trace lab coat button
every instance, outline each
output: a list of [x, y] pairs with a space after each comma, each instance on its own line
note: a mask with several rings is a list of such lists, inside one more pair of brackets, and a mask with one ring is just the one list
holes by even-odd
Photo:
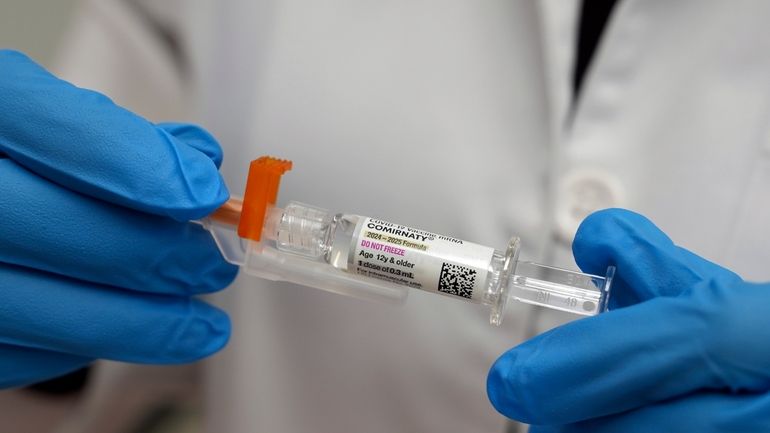
[[621, 186], [617, 179], [609, 173], [597, 170], [575, 170], [567, 174], [561, 181], [558, 196], [556, 222], [557, 238], [567, 243], [571, 242], [582, 220], [590, 214], [601, 209], [620, 206], [623, 200]]

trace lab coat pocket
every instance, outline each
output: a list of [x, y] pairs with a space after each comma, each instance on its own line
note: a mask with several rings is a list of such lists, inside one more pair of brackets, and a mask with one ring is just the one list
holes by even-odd
[[770, 131], [768, 131], [763, 144], [759, 150], [758, 158], [749, 166], [750, 172], [747, 182], [747, 188], [732, 231], [734, 235], [728, 242], [726, 253], [726, 261], [724, 265], [735, 271], [745, 279], [753, 281], [770, 281]]

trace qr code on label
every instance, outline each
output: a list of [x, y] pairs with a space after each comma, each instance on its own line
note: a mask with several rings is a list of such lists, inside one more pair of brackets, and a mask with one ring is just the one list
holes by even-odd
[[463, 266], [444, 262], [443, 263], [439, 279], [438, 291], [445, 293], [470, 299], [472, 298], [473, 290], [477, 273], [477, 270]]

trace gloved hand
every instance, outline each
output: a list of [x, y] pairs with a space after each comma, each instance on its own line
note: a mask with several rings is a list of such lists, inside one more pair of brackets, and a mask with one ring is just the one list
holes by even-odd
[[227, 199], [229, 194], [217, 170], [223, 156], [217, 142], [201, 128], [180, 124], [153, 124], [112, 103], [106, 96], [60, 81], [19, 52], [0, 50], [0, 279], [0, 387], [16, 386], [63, 374], [99, 358], [146, 363], [175, 363], [191, 361], [215, 352], [225, 344], [230, 332], [229, 318], [221, 311], [191, 296], [224, 288], [234, 277], [238, 269], [224, 262], [213, 240], [202, 228], [186, 221], [207, 215]]
[[578, 265], [586, 272], [601, 274], [611, 263], [617, 267], [610, 312], [564, 325], [530, 340], [504, 354], [492, 367], [488, 380], [488, 394], [494, 406], [504, 415], [533, 425], [531, 432], [647, 433], [652, 432], [770, 432], [770, 284], [753, 284], [744, 281], [735, 274], [676, 245], [647, 219], [629, 211], [611, 209], [590, 215], [578, 229], [573, 248]]

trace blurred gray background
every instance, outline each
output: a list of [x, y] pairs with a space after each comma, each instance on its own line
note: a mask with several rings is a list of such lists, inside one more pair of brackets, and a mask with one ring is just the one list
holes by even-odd
[[68, 24], [77, 0], [0, 0], [0, 48], [11, 48], [24, 52], [45, 66], [50, 67], [55, 58], [55, 53], [60, 39]]

